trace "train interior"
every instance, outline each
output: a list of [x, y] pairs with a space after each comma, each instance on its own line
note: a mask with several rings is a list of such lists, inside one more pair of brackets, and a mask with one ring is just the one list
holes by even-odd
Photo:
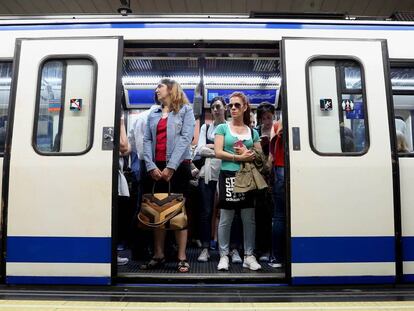
[[[129, 131], [136, 117], [154, 104], [154, 89], [161, 78], [166, 77], [173, 78], [181, 84], [191, 104], [195, 93], [200, 91], [200, 85], [204, 91], [203, 107], [194, 107], [195, 113], [201, 115], [197, 118], [193, 147], [197, 145], [199, 130], [202, 124], [212, 122], [208, 101], [217, 96], [223, 96], [227, 101], [230, 94], [236, 90], [244, 92], [249, 98], [254, 112], [261, 102], [267, 101], [278, 107], [280, 85], [280, 68], [279, 47], [276, 43], [272, 44], [259, 43], [254, 45], [241, 43], [228, 44], [200, 42], [202, 43], [170, 45], [151, 44], [147, 46], [140, 44], [125, 45], [122, 80], [126, 98], [127, 130]], [[133, 243], [132, 247], [127, 247], [117, 254], [131, 259], [127, 265], [118, 266], [118, 277], [198, 279], [247, 280], [255, 279], [272, 280], [285, 278], [284, 269], [273, 267], [268, 261], [270, 249], [266, 246], [256, 255], [262, 258], [262, 269], [258, 271], [243, 269], [241, 263], [231, 264], [228, 272], [217, 271], [219, 256], [217, 245], [217, 232], [218, 216], [217, 210], [213, 213], [210, 251], [210, 261], [198, 263], [197, 258], [202, 249], [199, 240], [199, 214], [200, 202], [197, 184], [197, 179], [191, 180], [189, 205], [188, 210], [190, 221], [187, 255], [191, 266], [190, 273], [177, 273], [176, 268], [174, 239], [167, 239], [166, 256], [170, 253], [171, 260], [161, 269], [145, 271], [138, 268], [150, 257], [152, 244], [152, 232], [138, 231], [139, 238], [125, 243]], [[256, 221], [258, 230], [255, 245], [266, 245], [270, 246], [271, 234], [259, 232], [263, 225], [259, 222], [271, 222], [271, 215], [264, 219], [260, 215]], [[242, 229], [237, 227], [241, 221], [236, 218], [232, 231], [232, 240], [236, 249], [242, 254]], [[131, 192], [131, 205], [136, 205], [136, 194]], [[280, 112], [279, 107], [274, 118], [279, 118]], [[252, 122], [257, 123], [256, 117], [252, 115]], [[119, 246], [126, 241], [118, 241]], [[260, 206], [256, 212], [260, 212]]]

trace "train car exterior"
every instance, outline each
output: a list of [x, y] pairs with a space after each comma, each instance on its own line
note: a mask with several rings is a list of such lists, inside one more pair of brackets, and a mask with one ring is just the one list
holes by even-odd
[[[266, 42], [279, 44], [282, 69], [282, 110], [286, 139], [288, 222], [288, 254], [287, 279], [290, 284], [390, 284], [414, 281], [414, 212], [411, 207], [414, 200], [413, 190], [414, 161], [411, 154], [397, 153], [395, 115], [395, 109], [407, 112], [406, 124], [411, 132], [411, 112], [414, 108], [409, 90], [398, 88], [398, 82], [392, 83], [390, 71], [394, 68], [413, 68], [414, 46], [408, 42], [414, 35], [414, 24], [405, 22], [235, 19], [223, 18], [107, 18], [0, 20], [0, 64], [14, 69], [1, 77], [10, 90], [10, 104], [6, 108], [7, 124], [6, 147], [0, 161], [3, 168], [2, 190], [2, 277], [6, 284], [110, 284], [116, 282], [116, 259], [113, 242], [116, 177], [123, 49], [126, 43], [161, 43], [174, 45], [183, 42], [219, 42], [252, 44]], [[74, 115], [77, 122], [66, 122], [60, 152], [44, 149], [42, 138], [50, 123], [41, 118], [41, 110], [60, 109], [39, 83], [47, 77], [53, 83], [53, 76], [47, 76], [50, 64], [66, 68], [65, 87], [66, 97], [72, 101], [59, 117]], [[351, 121], [359, 127], [360, 144], [347, 153], [338, 134], [342, 129], [338, 119], [346, 126]], [[350, 73], [349, 84], [339, 85], [336, 78], [338, 61]], [[46, 106], [40, 106], [41, 98], [47, 98]]]

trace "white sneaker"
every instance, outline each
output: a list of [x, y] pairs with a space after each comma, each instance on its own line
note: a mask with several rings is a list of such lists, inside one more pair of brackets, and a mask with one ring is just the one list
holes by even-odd
[[128, 264], [129, 260], [128, 258], [117, 256], [117, 265], [124, 265]]
[[261, 269], [261, 266], [257, 261], [255, 257], [256, 256], [251, 255], [250, 256], [246, 256], [244, 257], [243, 268], [247, 268], [254, 271]]
[[273, 257], [269, 259], [268, 265], [273, 268], [280, 268], [284, 265], [275, 258]]
[[241, 264], [242, 262], [242, 260], [237, 249], [234, 249], [231, 253], [231, 255], [232, 263], [237, 264]]
[[200, 262], [207, 262], [210, 257], [209, 253], [207, 248], [204, 248], [197, 259]]
[[228, 271], [229, 269], [229, 260], [228, 256], [221, 256], [219, 263], [217, 267], [218, 270], [221, 271]]

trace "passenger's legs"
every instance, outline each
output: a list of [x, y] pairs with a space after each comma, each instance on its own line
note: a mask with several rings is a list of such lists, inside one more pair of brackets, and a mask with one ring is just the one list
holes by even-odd
[[285, 200], [284, 167], [274, 167], [274, 173], [275, 177], [273, 191], [274, 205], [272, 221], [272, 250], [273, 256], [278, 263], [284, 263], [285, 259], [285, 241], [286, 235], [285, 231], [286, 223]]
[[176, 230], [175, 233], [176, 242], [178, 246], [178, 256], [177, 254], [178, 260], [186, 260], [186, 248], [188, 231], [186, 229], [184, 230]]
[[253, 255], [255, 246], [256, 225], [255, 220], [255, 209], [253, 208], [243, 208], [245, 209], [241, 209], [241, 217], [243, 225], [244, 247], [244, 252], [245, 256], [248, 256]]
[[218, 236], [219, 248], [220, 256], [228, 256], [229, 252], [229, 248], [230, 238], [231, 227], [233, 220], [235, 211], [231, 210], [221, 209], [220, 212], [220, 219], [218, 229]]
[[154, 258], [159, 258], [157, 259], [163, 258], [165, 257], [164, 252], [164, 245], [165, 241], [166, 231], [162, 229], [154, 229]]
[[268, 188], [267, 188], [260, 191], [258, 191], [255, 200], [256, 231], [256, 251], [263, 256], [264, 260], [268, 260], [268, 258], [271, 246], [271, 239], [272, 231], [271, 227], [272, 221], [273, 201], [271, 195]]
[[203, 178], [199, 178], [199, 186], [200, 190], [201, 200], [200, 221], [200, 236], [203, 249], [204, 248], [208, 248], [210, 241], [211, 237], [212, 217], [214, 205], [214, 198], [216, 189], [217, 181], [211, 181], [207, 184], [205, 183]]

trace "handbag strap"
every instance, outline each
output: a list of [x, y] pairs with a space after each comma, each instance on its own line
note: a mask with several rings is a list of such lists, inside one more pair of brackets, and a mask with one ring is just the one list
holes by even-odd
[[[168, 182], [168, 194], [170, 197], [171, 193], [171, 184], [169, 180]], [[155, 191], [155, 187], [157, 183], [157, 181], [154, 181], [152, 191], [152, 195], [154, 196]]]

